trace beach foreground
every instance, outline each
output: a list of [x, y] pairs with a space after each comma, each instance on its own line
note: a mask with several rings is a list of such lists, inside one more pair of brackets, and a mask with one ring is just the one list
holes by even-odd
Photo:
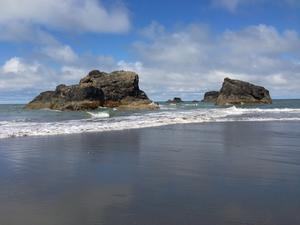
[[160, 127], [107, 132], [51, 136], [0, 139], [0, 224], [27, 225], [39, 224], [44, 225], [133, 225], [161, 225], [238, 224], [277, 225], [300, 224], [300, 121], [270, 122], [229, 122], [173, 125]]

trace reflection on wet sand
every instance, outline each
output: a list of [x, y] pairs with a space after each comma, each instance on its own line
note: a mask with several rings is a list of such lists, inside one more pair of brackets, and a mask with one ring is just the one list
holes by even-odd
[[1, 140], [0, 157], [0, 224], [28, 225], [37, 224], [50, 225], [81, 224], [103, 224], [107, 225], [120, 224], [166, 225], [201, 224], [300, 224], [298, 212], [300, 205], [300, 140], [300, 123], [280, 122], [235, 122], [233, 123], [217, 123], [180, 125], [155, 128], [106, 133], [49, 137], [21, 138]]

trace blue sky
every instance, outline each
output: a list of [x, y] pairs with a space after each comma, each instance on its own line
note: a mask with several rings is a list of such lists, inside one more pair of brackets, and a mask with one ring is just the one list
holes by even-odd
[[140, 76], [140, 85], [153, 100], [163, 100], [176, 96], [189, 100], [200, 99], [205, 91], [219, 89], [225, 76], [250, 81], [264, 86], [269, 89], [273, 98], [300, 98], [300, 0], [193, 0], [179, 1], [113, 0], [67, 0], [63, 1], [57, 0], [2, 0], [0, 4], [0, 102], [4, 103], [28, 101], [41, 91], [55, 88], [60, 83], [74, 84], [90, 70], [97, 69], [109, 72], [122, 69], [136, 71]]

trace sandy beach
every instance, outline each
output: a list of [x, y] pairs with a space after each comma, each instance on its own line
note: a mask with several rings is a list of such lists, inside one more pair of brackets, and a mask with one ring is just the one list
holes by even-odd
[[299, 224], [300, 192], [300, 122], [227, 122], [164, 126], [160, 127], [98, 133], [0, 139], [0, 224], [83, 225], [108, 225], [119, 224], [158, 225], [239, 224], [276, 225]]

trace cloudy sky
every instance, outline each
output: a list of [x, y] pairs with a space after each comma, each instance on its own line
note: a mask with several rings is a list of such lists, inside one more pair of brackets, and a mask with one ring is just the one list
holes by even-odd
[[274, 98], [300, 98], [300, 0], [163, 0], [28, 0], [0, 0], [0, 103], [22, 103], [29, 100], [43, 90], [53, 89], [59, 83], [74, 84], [90, 70], [97, 69], [108, 72], [122, 69], [136, 71], [140, 76], [140, 85], [153, 100], [164, 100], [178, 95], [186, 100], [201, 99], [205, 91], [219, 89], [225, 76], [257, 83], [268, 88]]

